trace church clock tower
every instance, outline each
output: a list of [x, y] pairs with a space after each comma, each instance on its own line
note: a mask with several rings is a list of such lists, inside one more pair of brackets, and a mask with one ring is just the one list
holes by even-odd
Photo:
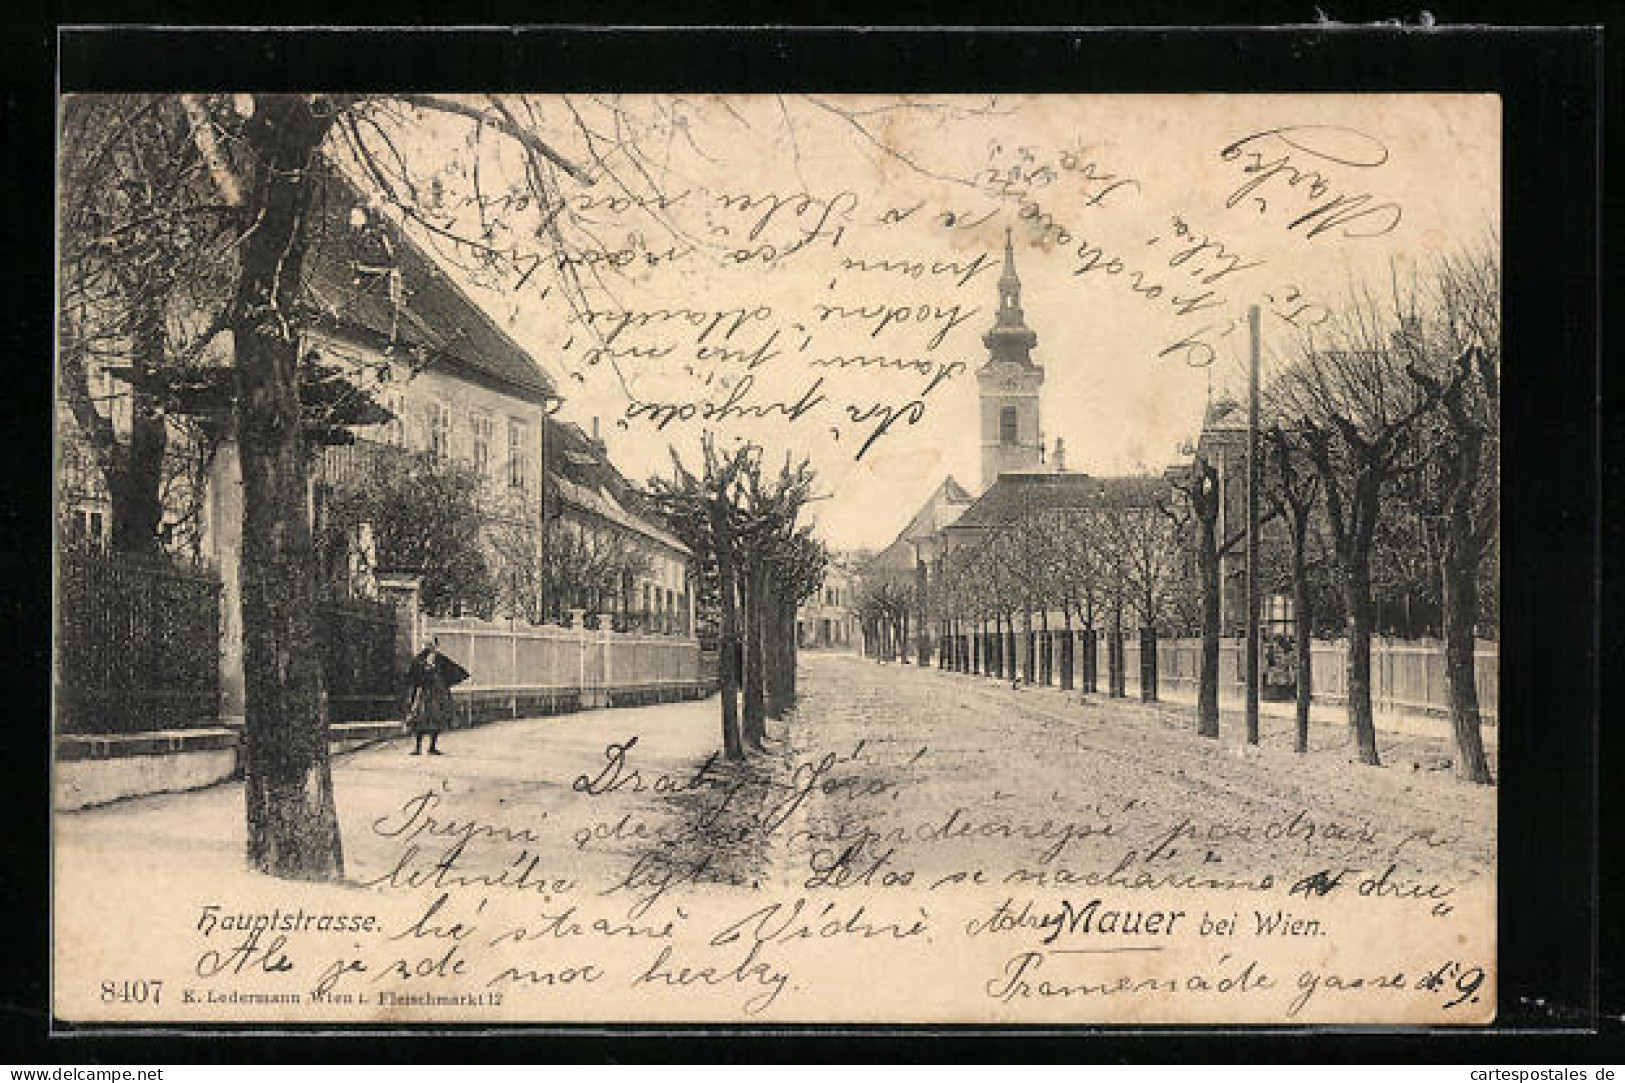
[[1007, 228], [1003, 270], [998, 280], [999, 306], [994, 326], [982, 336], [990, 358], [977, 372], [980, 401], [981, 459], [981, 489], [985, 492], [1002, 472], [1033, 469], [1041, 464], [1043, 439], [1040, 427], [1039, 400], [1045, 370], [1030, 357], [1038, 336], [1026, 326], [1020, 302], [1021, 283], [1016, 273], [1011, 235]]

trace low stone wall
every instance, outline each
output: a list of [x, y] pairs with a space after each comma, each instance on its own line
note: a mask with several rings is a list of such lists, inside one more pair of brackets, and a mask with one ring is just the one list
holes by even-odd
[[[500, 719], [547, 716], [595, 708], [633, 706], [702, 698], [715, 689], [714, 674], [702, 667], [698, 641], [680, 637], [458, 619], [410, 624], [401, 652], [411, 651], [422, 636], [437, 635], [442, 650], [469, 669], [471, 680], [454, 690], [455, 726], [468, 727]], [[55, 807], [71, 811], [130, 797], [195, 789], [223, 781], [239, 774], [241, 728], [225, 726], [113, 736], [58, 736], [54, 784]], [[332, 748], [338, 753], [405, 734], [401, 720], [333, 724], [331, 730]]]
[[[103, 736], [58, 735], [56, 742], [53, 802], [57, 809], [70, 810], [92, 807], [127, 798], [200, 789], [240, 775], [241, 731], [235, 726]], [[399, 721], [336, 724], [329, 729], [334, 753], [341, 753], [405, 734]]]
[[54, 804], [59, 809], [79, 809], [129, 797], [201, 788], [229, 778], [237, 771], [240, 734], [236, 729], [223, 728], [165, 731], [114, 736], [58, 736], [54, 774]]

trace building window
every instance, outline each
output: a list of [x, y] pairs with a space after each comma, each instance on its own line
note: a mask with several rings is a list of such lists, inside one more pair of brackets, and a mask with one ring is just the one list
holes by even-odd
[[436, 460], [445, 460], [449, 455], [451, 415], [449, 407], [441, 403], [434, 403], [429, 406], [429, 452]]
[[488, 476], [490, 460], [490, 447], [494, 427], [492, 419], [489, 415], [474, 413], [471, 417], [472, 439], [472, 465], [478, 477], [483, 480]]
[[1017, 411], [1014, 406], [1002, 406], [1000, 412], [999, 426], [1000, 438], [1000, 443], [1006, 445], [1015, 445], [1018, 441], [1018, 430]]
[[386, 424], [384, 428], [384, 438], [386, 443], [398, 447], [405, 443], [403, 415], [403, 406], [401, 395], [389, 395], [385, 403], [386, 407], [393, 416]]
[[83, 509], [78, 509], [69, 517], [69, 540], [74, 543], [99, 548], [104, 541], [104, 517], [102, 512]]
[[527, 488], [527, 477], [525, 443], [525, 427], [523, 422], [516, 420], [510, 420], [508, 430], [509, 483], [512, 488], [523, 491]]

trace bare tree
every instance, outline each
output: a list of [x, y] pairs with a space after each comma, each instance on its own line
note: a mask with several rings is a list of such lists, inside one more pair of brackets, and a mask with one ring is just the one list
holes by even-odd
[[774, 559], [796, 534], [798, 515], [812, 497], [814, 474], [808, 459], [792, 466], [788, 455], [778, 476], [769, 483], [762, 475], [760, 455], [749, 458], [742, 477], [744, 493], [743, 520], [739, 534], [743, 555], [746, 614], [744, 709], [743, 736], [748, 747], [765, 751], [769, 643], [772, 638], [770, 624], [776, 591], [772, 578]]
[[1480, 569], [1496, 541], [1498, 525], [1498, 455], [1500, 368], [1500, 272], [1497, 245], [1492, 237], [1476, 247], [1443, 256], [1429, 271], [1423, 298], [1431, 319], [1405, 343], [1410, 361], [1406, 371], [1436, 408], [1423, 422], [1427, 448], [1416, 464], [1420, 483], [1416, 488], [1425, 518], [1434, 526], [1434, 549], [1441, 585], [1447, 682], [1457, 754], [1456, 773], [1466, 781], [1485, 785], [1493, 781], [1483, 746], [1475, 667]]
[[[1097, 512], [1105, 551], [1110, 554], [1110, 567], [1114, 582], [1114, 637], [1121, 638], [1121, 615], [1125, 607], [1137, 617], [1141, 633], [1142, 657], [1142, 698], [1155, 697], [1155, 667], [1156, 631], [1180, 571], [1180, 544], [1175, 522], [1170, 519], [1162, 483], [1157, 478], [1135, 478], [1129, 485], [1102, 495]], [[1119, 659], [1124, 658], [1120, 644], [1116, 649]]]
[[[600, 262], [581, 257], [605, 252], [601, 223], [575, 194], [591, 186], [613, 191], [646, 216], [654, 232], [715, 250], [708, 238], [690, 236], [671, 214], [666, 185], [673, 174], [653, 150], [680, 138], [694, 144], [696, 104], [653, 99], [639, 111], [612, 99], [319, 94], [185, 96], [164, 102], [186, 181], [175, 190], [197, 191], [232, 262], [216, 330], [228, 334], [232, 347], [232, 404], [241, 456], [245, 507], [241, 562], [246, 696], [245, 770], [250, 858], [260, 871], [296, 878], [340, 877], [343, 863], [328, 762], [327, 712], [311, 612], [316, 567], [306, 489], [309, 472], [307, 441], [301, 425], [300, 287], [312, 238], [316, 192], [339, 169], [470, 273], [521, 285], [544, 272], [579, 315], [591, 295], [614, 298]], [[428, 120], [463, 126], [467, 150], [427, 154], [402, 147], [402, 136], [426, 129]], [[804, 97], [783, 115], [814, 113], [885, 149], [871, 127], [880, 121]], [[128, 121], [94, 127], [94, 144], [141, 148], [154, 138]], [[84, 356], [77, 313], [63, 309], [64, 371]], [[165, 208], [153, 236], [170, 237], [194, 208]], [[154, 329], [158, 323], [142, 313], [130, 326]]]
[[741, 760], [745, 757], [745, 744], [739, 719], [740, 659], [742, 643], [738, 602], [740, 579], [745, 474], [756, 457], [756, 449], [744, 444], [729, 452], [721, 452], [709, 432], [702, 440], [702, 464], [699, 474], [689, 470], [673, 448], [673, 477], [650, 479], [649, 488], [652, 500], [661, 508], [674, 532], [699, 559], [714, 563], [717, 572], [721, 607], [719, 678], [723, 748], [726, 759]]
[[1245, 538], [1245, 526], [1222, 539], [1218, 534], [1224, 496], [1218, 470], [1198, 451], [1189, 469], [1175, 484], [1186, 498], [1190, 513], [1187, 519], [1195, 555], [1201, 611], [1200, 635], [1201, 641], [1197, 711], [1197, 731], [1200, 736], [1217, 739], [1220, 733], [1218, 682], [1221, 640], [1221, 568], [1223, 557]]
[[[60, 333], [59, 368], [63, 398], [106, 483], [111, 509], [111, 545], [116, 551], [142, 555], [159, 550], [164, 512], [163, 489], [175, 398], [170, 386], [178, 371], [193, 363], [223, 328], [220, 318], [229, 288], [229, 259], [224, 250], [234, 209], [213, 198], [186, 117], [174, 99], [147, 96], [65, 97], [61, 114], [59, 291]], [[124, 406], [127, 433], [114, 423], [114, 402]], [[96, 384], [97, 372], [113, 377], [107, 384]]]
[[1319, 496], [1319, 481], [1306, 462], [1305, 450], [1278, 425], [1268, 431], [1269, 457], [1277, 471], [1275, 483], [1264, 488], [1273, 514], [1285, 519], [1290, 535], [1294, 633], [1296, 718], [1295, 751], [1307, 753], [1313, 682], [1311, 661], [1314, 609], [1309, 574], [1308, 548], [1314, 512]]
[[1415, 333], [1414, 325], [1391, 314], [1405, 309], [1396, 273], [1394, 305], [1384, 305], [1369, 288], [1354, 288], [1343, 310], [1332, 317], [1320, 345], [1306, 340], [1269, 389], [1275, 413], [1294, 425], [1318, 474], [1338, 565], [1347, 623], [1348, 712], [1352, 735], [1361, 763], [1380, 765], [1371, 700], [1371, 640], [1375, 623], [1371, 584], [1373, 540], [1384, 511], [1386, 492], [1404, 460], [1418, 423], [1433, 406], [1437, 398], [1407, 377], [1407, 336]]
[[770, 717], [783, 718], [797, 698], [797, 665], [796, 618], [797, 608], [821, 589], [829, 563], [829, 554], [822, 542], [812, 536], [810, 527], [802, 527], [781, 541], [769, 558], [769, 636], [766, 653], [767, 708]]

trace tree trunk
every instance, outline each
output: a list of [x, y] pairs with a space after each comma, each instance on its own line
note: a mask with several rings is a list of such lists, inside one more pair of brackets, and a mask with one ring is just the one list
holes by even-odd
[[[1493, 781], [1483, 746], [1480, 711], [1475, 680], [1475, 633], [1478, 609], [1476, 575], [1476, 562], [1459, 555], [1466, 546], [1466, 525], [1462, 523], [1460, 538], [1452, 538], [1441, 561], [1441, 578], [1447, 685], [1457, 752], [1456, 773], [1459, 778], [1477, 784], [1489, 784]], [[1451, 523], [1453, 535], [1459, 524]]]
[[745, 585], [745, 643], [743, 709], [743, 736], [748, 747], [765, 752], [764, 641], [766, 601], [765, 594], [766, 568], [761, 558], [747, 559]]
[[1073, 690], [1075, 686], [1075, 660], [1076, 642], [1072, 625], [1071, 610], [1063, 605], [1063, 619], [1064, 629], [1062, 633], [1060, 657], [1059, 664], [1061, 673], [1060, 678], [1060, 686], [1065, 691]]
[[1157, 635], [1154, 625], [1141, 628], [1140, 639], [1140, 671], [1141, 701], [1152, 702], [1158, 700], [1158, 674]]
[[768, 716], [777, 719], [782, 719], [788, 707], [786, 655], [789, 649], [783, 638], [784, 626], [784, 607], [778, 594], [776, 578], [770, 573], [764, 576], [764, 659]]
[[316, 580], [298, 387], [298, 344], [293, 321], [305, 248], [304, 229], [313, 186], [307, 172], [331, 121], [315, 114], [307, 98], [261, 97], [245, 130], [245, 143], [257, 160], [249, 207], [252, 225], [244, 239], [232, 321], [237, 397], [237, 425], [244, 494], [244, 526], [240, 569], [245, 687], [245, 787], [249, 860], [259, 871], [294, 879], [331, 879], [343, 876], [343, 856], [330, 774], [327, 705], [314, 620]]
[[168, 429], [160, 402], [150, 385], [164, 363], [167, 344], [163, 295], [156, 284], [134, 284], [134, 324], [131, 355], [131, 428], [128, 446], [115, 456], [117, 466], [108, 486], [112, 506], [111, 545], [116, 552], [140, 555], [155, 553], [160, 549], [160, 530], [163, 518], [162, 479]]
[[1217, 503], [1215, 499], [1215, 515], [1211, 516], [1198, 511], [1199, 533], [1197, 547], [1198, 569], [1200, 579], [1202, 610], [1201, 645], [1197, 713], [1197, 731], [1200, 736], [1217, 739], [1220, 734], [1218, 689], [1221, 642], [1221, 599], [1220, 560], [1215, 533]]
[[784, 647], [786, 702], [787, 709], [793, 706], [798, 697], [799, 671], [799, 644], [797, 638], [797, 606], [787, 600], [784, 607], [784, 623], [782, 640]]
[[917, 615], [915, 622], [916, 633], [915, 652], [917, 664], [923, 668], [930, 663], [930, 648], [927, 617], [928, 607], [928, 574], [925, 561], [916, 559], [915, 600]]
[[737, 655], [740, 642], [736, 604], [736, 573], [732, 536], [722, 521], [723, 512], [713, 507], [710, 514], [714, 546], [719, 572], [720, 625], [719, 632], [719, 690], [721, 698], [721, 720], [724, 754], [727, 759], [736, 761], [745, 758], [739, 720]]
[[1039, 684], [1046, 686], [1052, 684], [1054, 662], [1053, 655], [1053, 642], [1047, 620], [1047, 609], [1040, 610], [1040, 623]]
[[1035, 675], [1035, 639], [1031, 610], [1023, 610], [1023, 621], [1020, 658], [1021, 683], [1028, 685], [1034, 684]]
[[1308, 515], [1304, 514], [1294, 521], [1292, 535], [1292, 567], [1294, 610], [1296, 726], [1295, 749], [1298, 753], [1307, 753], [1311, 706], [1313, 694], [1312, 647], [1313, 614], [1307, 566], [1307, 537]]
[[1370, 597], [1369, 576], [1369, 551], [1356, 553], [1344, 561], [1343, 585], [1347, 615], [1347, 678], [1349, 723], [1360, 761], [1377, 767], [1380, 763], [1376, 741], [1371, 692], [1371, 641], [1374, 623], [1374, 608]]
[[1122, 626], [1122, 616], [1121, 605], [1113, 609], [1113, 616], [1109, 639], [1109, 695], [1114, 698], [1122, 698], [1126, 696], [1126, 676], [1125, 667], [1126, 659]]

